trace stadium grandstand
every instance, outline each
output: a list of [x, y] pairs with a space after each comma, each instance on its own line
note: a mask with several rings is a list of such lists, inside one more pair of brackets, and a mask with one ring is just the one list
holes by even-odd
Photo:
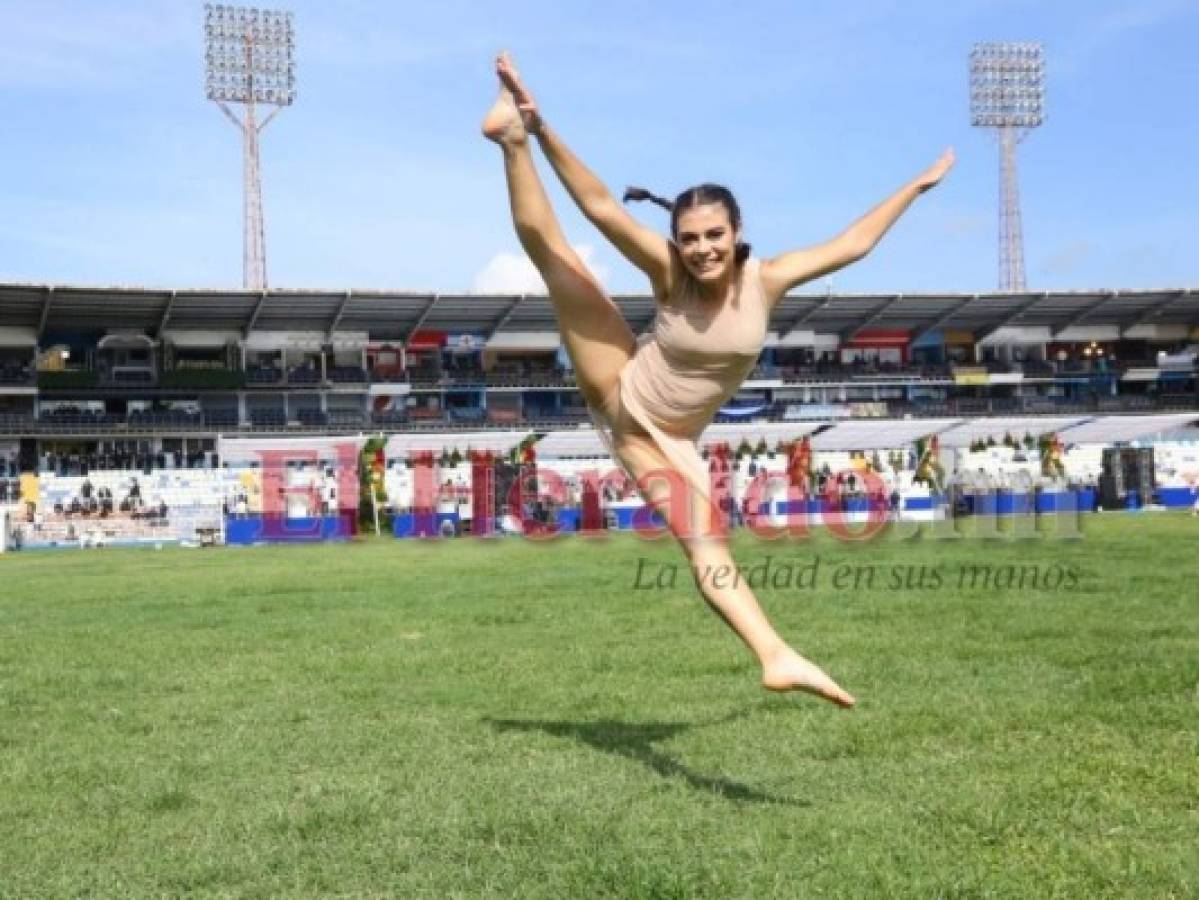
[[[137, 541], [247, 542], [275, 538], [327, 538], [352, 534], [359, 514], [359, 472], [376, 461], [384, 516], [397, 534], [517, 530], [525, 513], [570, 527], [632, 527], [642, 505], [630, 487], [610, 479], [588, 496], [586, 471], [613, 471], [573, 379], [547, 297], [373, 292], [161, 290], [0, 284], [0, 508], [6, 509], [8, 544], [72, 546]], [[810, 495], [835, 491], [843, 508], [860, 512], [881, 496], [896, 515], [934, 516], [954, 507], [975, 512], [980, 495], [999, 493], [998, 511], [1054, 509], [1067, 496], [1072, 508], [1193, 503], [1197, 458], [1199, 292], [1187, 290], [971, 294], [789, 295], [774, 309], [764, 350], [750, 377], [700, 440], [715, 470], [727, 466], [730, 517], [743, 519], [751, 502], [786, 515], [797, 484]], [[498, 486], [487, 506], [479, 507], [480, 460], [495, 468], [530, 462], [562, 476], [566, 487], [556, 502], [513, 511]], [[647, 295], [614, 298], [635, 333], [651, 328], [655, 305]], [[431, 468], [435, 490], [421, 493], [422, 464]], [[749, 486], [763, 475], [772, 486], [759, 496]], [[485, 477], [510, 487], [513, 473]]]

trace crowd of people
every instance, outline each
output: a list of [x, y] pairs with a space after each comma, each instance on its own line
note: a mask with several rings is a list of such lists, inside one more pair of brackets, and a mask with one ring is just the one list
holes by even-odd
[[94, 471], [138, 471], [147, 472], [166, 469], [179, 469], [214, 468], [220, 463], [215, 453], [201, 452], [186, 454], [177, 451], [137, 452], [125, 450], [77, 454], [44, 453], [41, 460], [40, 471], [66, 477], [71, 476], [85, 476]]
[[125, 496], [117, 500], [108, 486], [104, 485], [97, 487], [86, 477], [75, 494], [65, 500], [56, 501], [53, 512], [66, 518], [107, 518], [118, 512], [135, 519], [164, 520], [169, 517], [169, 507], [162, 498], [150, 503], [145, 502], [138, 479], [133, 479]]

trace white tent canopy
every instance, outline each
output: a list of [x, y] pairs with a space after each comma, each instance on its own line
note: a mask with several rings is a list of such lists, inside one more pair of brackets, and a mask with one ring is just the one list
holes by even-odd
[[331, 336], [324, 332], [302, 331], [254, 331], [245, 338], [245, 348], [250, 351], [270, 351], [283, 350], [316, 352], [330, 346], [335, 350], [360, 350], [369, 344], [369, 335], [365, 332], [334, 332]]
[[1001, 417], [973, 419], [948, 430], [938, 437], [942, 447], [967, 448], [976, 441], [992, 438], [999, 441], [1007, 434], [1019, 442], [1028, 433], [1035, 438], [1043, 434], [1057, 432], [1086, 421], [1086, 417], [1075, 416], [1067, 417]]
[[355, 463], [365, 441], [362, 436], [339, 436], [321, 437], [314, 436], [287, 438], [222, 438], [218, 441], [217, 450], [222, 463], [245, 465], [251, 463], [261, 464], [268, 454], [283, 454], [282, 460], [312, 460], [330, 463], [339, 459], [339, 453], [348, 455], [352, 452]]
[[0, 347], [10, 348], [31, 346], [36, 347], [38, 343], [38, 333], [36, 328], [14, 326], [0, 326]]
[[435, 454], [457, 450], [464, 455], [468, 450], [489, 451], [500, 456], [519, 445], [530, 432], [521, 430], [498, 431], [411, 433], [394, 434], [386, 441], [385, 456], [390, 459], [405, 459], [412, 453], [431, 452]]
[[1134, 440], [1184, 428], [1199, 420], [1199, 414], [1178, 414], [1134, 416], [1109, 416], [1101, 417], [1062, 431], [1059, 436], [1064, 442], [1074, 444], [1108, 444], [1116, 442]]
[[234, 331], [187, 331], [181, 330], [173, 331], [168, 329], [161, 334], [163, 341], [171, 344], [180, 349], [220, 349], [231, 343], [235, 344], [242, 339], [241, 333]]
[[[735, 449], [743, 440], [755, 447], [761, 441], [765, 441], [768, 447], [773, 450], [776, 444], [783, 441], [792, 441], [816, 431], [826, 423], [820, 422], [769, 422], [765, 423], [713, 423], [702, 433], [697, 443], [701, 448], [707, 445], [725, 443]], [[599, 434], [592, 428], [551, 431], [536, 446], [537, 456], [548, 458], [575, 457], [604, 457], [610, 455]]]
[[815, 436], [811, 441], [812, 450], [817, 451], [885, 450], [904, 447], [932, 434], [937, 434], [962, 421], [958, 419], [931, 419], [870, 419], [839, 422], [830, 429]]
[[786, 422], [715, 423], [711, 425], [701, 434], [698, 443], [701, 447], [710, 443], [728, 443], [734, 450], [744, 440], [755, 448], [760, 441], [764, 441], [772, 451], [777, 443], [796, 440], [817, 430], [828, 423], [817, 421], [797, 422]]
[[598, 432], [593, 428], [581, 428], [577, 429], [566, 429], [549, 432], [534, 446], [538, 458], [589, 457], [607, 457], [609, 453]]
[[155, 340], [142, 332], [118, 331], [108, 333], [97, 342], [97, 349], [108, 349], [113, 347], [122, 348], [130, 348], [153, 347]]

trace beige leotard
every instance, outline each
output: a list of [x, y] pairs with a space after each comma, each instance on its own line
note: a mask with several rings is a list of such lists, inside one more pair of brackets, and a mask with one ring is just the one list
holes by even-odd
[[624, 428], [648, 434], [675, 468], [707, 499], [711, 499], [708, 465], [701, 457], [697, 440], [723, 404], [735, 393], [756, 363], [765, 340], [769, 311], [760, 276], [760, 260], [751, 257], [742, 265], [736, 288], [723, 304], [701, 299], [689, 278], [658, 306], [652, 330], [639, 337], [633, 354], [620, 373], [618, 395], [606, 403], [607, 414], [592, 409], [592, 418], [612, 457], [625, 466], [614, 444]]

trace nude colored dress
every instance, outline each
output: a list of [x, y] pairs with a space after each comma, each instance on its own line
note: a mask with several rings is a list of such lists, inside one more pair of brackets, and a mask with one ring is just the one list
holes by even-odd
[[591, 410], [597, 430], [613, 458], [629, 470], [616, 448], [619, 436], [627, 430], [647, 433], [676, 470], [683, 474], [691, 486], [710, 501], [711, 493], [708, 465], [701, 455], [696, 441], [724, 403], [736, 392], [756, 363], [765, 340], [769, 311], [760, 276], [760, 260], [751, 257], [743, 264], [736, 291], [721, 305], [699, 298], [689, 278], [664, 302], [658, 304], [652, 329], [638, 338], [634, 353], [620, 373], [618, 389], [614, 389], [602, 412]]

